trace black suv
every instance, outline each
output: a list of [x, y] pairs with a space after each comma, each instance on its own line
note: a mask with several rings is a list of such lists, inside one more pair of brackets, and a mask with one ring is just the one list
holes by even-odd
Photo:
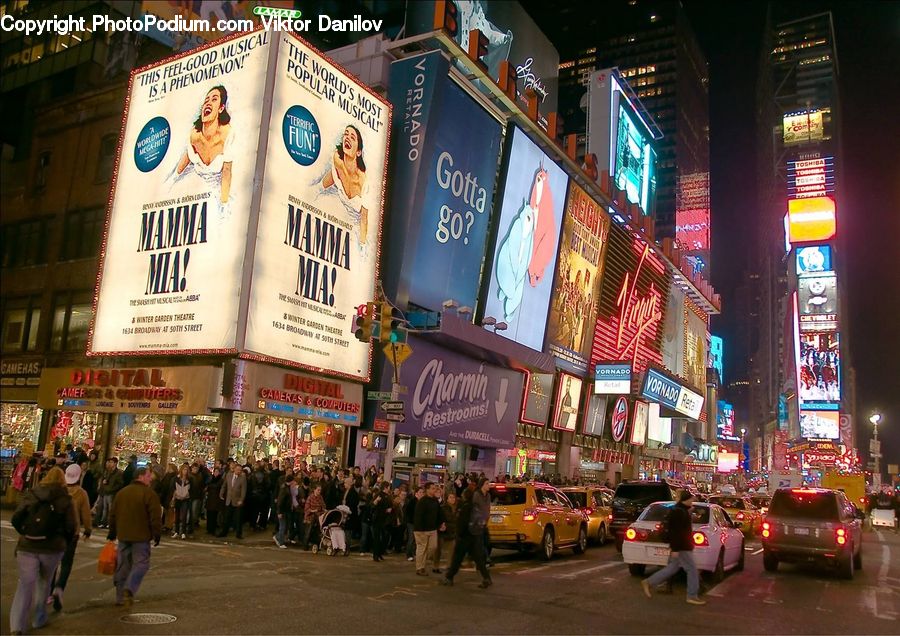
[[616, 549], [621, 552], [624, 539], [624, 534], [628, 526], [633, 523], [648, 505], [660, 501], [674, 501], [675, 495], [675, 489], [664, 480], [660, 481], [627, 481], [622, 483], [617, 487], [611, 504], [612, 518], [609, 529], [615, 535]]
[[851, 579], [855, 570], [862, 568], [862, 525], [861, 520], [863, 516], [841, 491], [809, 488], [778, 489], [772, 497], [770, 506], [762, 523], [761, 539], [764, 551], [764, 566], [767, 571], [775, 571], [780, 561], [791, 562], [815, 561], [836, 567], [842, 578]]

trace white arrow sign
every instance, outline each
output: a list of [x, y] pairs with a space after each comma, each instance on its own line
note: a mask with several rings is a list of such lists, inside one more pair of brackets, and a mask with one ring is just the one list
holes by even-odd
[[500, 383], [499, 398], [495, 402], [495, 411], [498, 425], [503, 418], [508, 407], [507, 397], [508, 385], [508, 378], [501, 378]]

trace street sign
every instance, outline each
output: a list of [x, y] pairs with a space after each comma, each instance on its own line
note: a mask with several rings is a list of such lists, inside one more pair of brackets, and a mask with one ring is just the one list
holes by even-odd
[[405, 421], [405, 415], [401, 412], [388, 412], [385, 416], [386, 420], [400, 423]]
[[388, 401], [380, 403], [381, 409], [388, 412], [397, 411], [403, 411], [405, 406], [403, 401]]
[[391, 400], [392, 396], [391, 392], [381, 391], [367, 391], [367, 398], [370, 400]]
[[376, 418], [373, 423], [373, 430], [380, 432], [388, 432], [390, 428], [390, 424], [389, 420]]
[[383, 348], [383, 350], [389, 362], [395, 367], [403, 363], [413, 352], [412, 347], [406, 343], [395, 343], [387, 342]]

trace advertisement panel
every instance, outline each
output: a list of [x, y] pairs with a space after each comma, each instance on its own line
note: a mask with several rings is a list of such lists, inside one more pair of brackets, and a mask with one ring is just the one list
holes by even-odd
[[603, 272], [603, 261], [608, 240], [610, 221], [608, 214], [578, 184], [572, 183], [566, 201], [558, 265], [551, 298], [547, 332], [547, 350], [553, 355], [570, 363], [574, 369], [581, 373], [587, 370], [594, 325], [595, 325]]
[[632, 368], [630, 363], [599, 363], [595, 365], [594, 378], [594, 393], [607, 395], [611, 394], [626, 395], [631, 393]]
[[740, 436], [739, 432], [735, 427], [734, 405], [719, 399], [717, 414], [717, 439], [729, 441], [740, 441]]
[[684, 330], [685, 334], [684, 363], [684, 377], [688, 385], [700, 391], [705, 393], [706, 381], [707, 355], [707, 326], [705, 315], [690, 300], [686, 299], [686, 306]]
[[[472, 29], [479, 29], [487, 39], [487, 55], [483, 57], [489, 76], [498, 79], [501, 61], [508, 61], [515, 68], [518, 79], [519, 102], [523, 107], [526, 103], [524, 92], [529, 89], [533, 89], [538, 98], [538, 111], [544, 117], [557, 110], [558, 90], [559, 55], [556, 49], [540, 28], [517, 2], [490, 2], [486, 0], [456, 1], [451, 0], [444, 3], [444, 11], [455, 18], [457, 28], [452, 35], [461, 48], [467, 51], [469, 46], [469, 34]], [[436, 1], [419, 1], [406, 3], [405, 36], [411, 36], [429, 32], [435, 30]]]
[[554, 378], [554, 374], [547, 374], [529, 373], [527, 377], [527, 384], [521, 418], [522, 422], [543, 426], [547, 424], [550, 411]]
[[[514, 446], [516, 427], [521, 408], [524, 384], [524, 377], [522, 373], [493, 365], [461, 355], [420, 338], [409, 338], [415, 354], [405, 361], [400, 370], [400, 384], [408, 387], [408, 393], [404, 398], [404, 421], [397, 424], [397, 433], [420, 436], [482, 447], [510, 448]], [[382, 386], [390, 388], [390, 376], [386, 373]]]
[[783, 116], [783, 142], [785, 146], [812, 141], [820, 141], [824, 138], [823, 113], [830, 112], [830, 108], [819, 111], [810, 111], [799, 113], [787, 114]]
[[229, 39], [132, 73], [100, 261], [94, 317], [89, 334], [88, 355], [144, 355], [170, 353], [231, 353], [236, 349], [239, 305], [247, 232], [257, 159], [260, 120], [271, 34], [263, 31]]
[[733, 452], [719, 451], [718, 456], [718, 461], [717, 472], [722, 473], [727, 473], [736, 471], [738, 469], [739, 459], [739, 454]]
[[631, 433], [630, 443], [634, 445], [644, 445], [646, 440], [647, 432], [649, 421], [649, 410], [650, 406], [647, 402], [639, 401], [635, 401], [633, 412], [633, 421]]
[[367, 380], [369, 376], [370, 346], [354, 338], [352, 322], [356, 306], [374, 299], [380, 241], [391, 105], [292, 33], [278, 33], [278, 51], [266, 161], [266, 177], [262, 191], [254, 257], [245, 348], [254, 354], [283, 363], [341, 376]]
[[670, 444], [672, 441], [671, 418], [664, 417], [660, 417], [660, 405], [656, 403], [650, 403], [649, 407], [647, 439], [658, 441], [663, 444]]
[[824, 410], [835, 411], [839, 410], [841, 395], [841, 385], [839, 333], [835, 332], [821, 333], [800, 333], [799, 362], [799, 398], [801, 410]]
[[593, 435], [598, 437], [603, 435], [605, 426], [606, 414], [609, 398], [603, 395], [592, 394], [588, 394], [585, 409], [584, 423], [582, 428], [584, 434]]
[[788, 198], [799, 198], [816, 197], [834, 194], [835, 175], [834, 170], [834, 157], [829, 157], [792, 161], [787, 161]]
[[559, 373], [553, 420], [553, 428], [557, 430], [576, 431], [577, 419], [583, 383], [581, 378], [565, 373]]
[[629, 411], [628, 399], [621, 395], [615, 402], [612, 411], [610, 425], [610, 434], [613, 441], [620, 442], [624, 439], [628, 421]]
[[788, 241], [795, 245], [800, 243], [826, 241], [832, 239], [836, 233], [836, 212], [834, 199], [827, 196], [816, 197], [788, 200]]
[[828, 245], [818, 245], [814, 246], [802, 247], [797, 249], [796, 256], [796, 263], [797, 273], [799, 276], [808, 275], [814, 275], [833, 271], [834, 267], [832, 261], [832, 248]]
[[675, 240], [680, 249], [684, 251], [705, 251], [710, 249], [710, 225], [709, 172], [703, 172], [677, 176], [676, 197], [676, 229]]
[[801, 437], [805, 439], [817, 439], [834, 440], [836, 441], [840, 439], [840, 417], [838, 412], [834, 411], [800, 411], [800, 425]]
[[483, 314], [507, 324], [507, 329], [496, 333], [536, 350], [543, 350], [546, 321], [553, 281], [568, 177], [520, 128], [513, 127], [496, 242], [490, 273], [489, 287]]
[[711, 335], [710, 339], [709, 366], [716, 369], [719, 375], [720, 385], [725, 385], [724, 372], [724, 342], [722, 337]]
[[841, 414], [839, 420], [840, 439], [842, 444], [851, 449], [855, 448], [854, 441], [855, 441], [853, 433], [852, 415], [846, 414]]
[[834, 273], [820, 275], [806, 275], [798, 278], [799, 323], [801, 332], [812, 331], [819, 332], [837, 330], [837, 279]]
[[693, 419], [699, 419], [705, 398], [655, 369], [649, 368], [646, 374], [641, 393], [642, 396], [687, 416]]
[[686, 308], [686, 296], [684, 291], [676, 285], [671, 285], [669, 289], [663, 326], [662, 347], [662, 358], [663, 366], [674, 374], [680, 377], [684, 375], [685, 344], [684, 319]]
[[391, 66], [390, 98], [394, 108], [394, 161], [391, 169], [392, 207], [390, 218], [392, 236], [403, 236], [404, 246], [399, 255], [388, 254], [388, 262], [403, 262], [392, 275], [400, 276], [402, 290], [398, 295], [424, 308], [440, 312], [444, 300], [453, 299], [461, 306], [475, 307], [482, 263], [494, 196], [495, 177], [501, 148], [502, 126], [448, 77], [449, 63], [439, 50], [393, 62]]
[[652, 248], [614, 223], [611, 229], [598, 315], [591, 354], [591, 364], [601, 361], [632, 361], [634, 373], [640, 373], [650, 364], [662, 365], [661, 347], [663, 319], [671, 278]]

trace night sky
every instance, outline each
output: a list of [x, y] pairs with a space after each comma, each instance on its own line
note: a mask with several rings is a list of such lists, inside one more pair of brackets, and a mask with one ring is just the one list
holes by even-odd
[[[839, 228], [849, 239], [848, 280], [838, 282], [844, 288], [849, 324], [843, 335], [852, 348], [857, 376], [859, 425], [863, 450], [872, 431], [867, 416], [876, 410], [884, 415], [878, 434], [882, 440], [883, 464], [900, 462], [900, 329], [900, 178], [900, 79], [900, 2], [778, 2], [779, 12], [794, 18], [832, 10], [836, 33], [843, 115], [843, 209], [838, 209]], [[710, 101], [712, 237], [713, 283], [723, 297], [723, 315], [713, 321], [713, 330], [726, 338], [726, 358], [729, 338], [735, 335], [734, 291], [756, 264], [749, 237], [755, 234], [754, 220], [758, 215], [755, 187], [755, 84], [766, 9], [765, 2], [724, 3], [719, 1], [687, 0], [683, 4], [709, 63]], [[566, 53], [596, 43], [574, 41], [570, 31], [554, 21], [552, 11], [545, 3], [527, 2], [523, 4], [565, 57]], [[727, 362], [726, 378], [745, 376], [747, 360], [731, 358]], [[584, 3], [586, 13], [601, 10], [602, 4]]]

